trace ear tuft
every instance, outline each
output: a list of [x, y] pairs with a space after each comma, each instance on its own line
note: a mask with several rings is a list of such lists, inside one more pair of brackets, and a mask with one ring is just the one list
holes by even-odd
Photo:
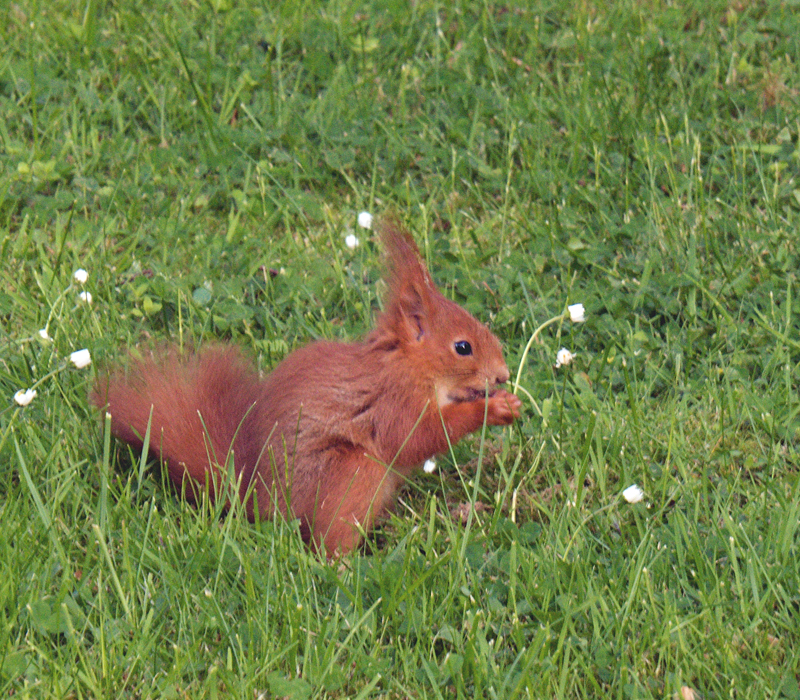
[[394, 291], [411, 281], [419, 283], [427, 287], [435, 288], [427, 268], [412, 236], [395, 215], [391, 214], [382, 218], [377, 227], [386, 253], [387, 265], [390, 274], [387, 280], [389, 288]]
[[433, 297], [437, 293], [435, 286], [413, 238], [394, 215], [387, 215], [381, 219], [377, 227], [386, 253], [388, 295], [383, 316], [384, 323], [408, 341], [415, 339], [419, 342], [428, 333], [433, 311]]

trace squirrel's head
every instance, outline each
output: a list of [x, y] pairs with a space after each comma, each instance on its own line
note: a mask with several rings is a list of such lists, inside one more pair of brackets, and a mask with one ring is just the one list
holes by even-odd
[[386, 249], [390, 273], [388, 279], [389, 293], [385, 309], [378, 322], [377, 332], [388, 349], [402, 354], [416, 375], [415, 379], [430, 385], [435, 392], [439, 407], [455, 402], [475, 400], [492, 393], [510, 377], [498, 339], [482, 324], [461, 307], [444, 297], [436, 288], [412, 238], [393, 218], [381, 222], [380, 231]]

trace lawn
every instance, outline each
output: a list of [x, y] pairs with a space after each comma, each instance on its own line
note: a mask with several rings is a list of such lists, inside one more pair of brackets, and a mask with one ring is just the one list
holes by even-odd
[[[132, 0], [21, 1], [0, 7], [0, 443], [0, 695], [37, 698], [800, 698], [800, 287], [800, 6], [796, 0], [537, 2]], [[266, 372], [292, 350], [315, 338], [356, 339], [368, 331], [382, 298], [380, 246], [357, 215], [394, 211], [409, 225], [442, 292], [488, 323], [501, 340], [524, 407], [521, 421], [468, 438], [402, 489], [395, 511], [357, 552], [329, 564], [303, 547], [296, 522], [249, 523], [238, 509], [188, 505], [155, 464], [114, 441], [86, 398], [94, 378], [129, 349], [168, 341], [189, 348], [220, 339], [238, 345]], [[565, 309], [583, 303], [586, 321], [573, 323]], [[643, 497], [630, 504], [622, 492], [635, 483]], [[555, 367], [561, 347], [574, 354], [573, 362]]]

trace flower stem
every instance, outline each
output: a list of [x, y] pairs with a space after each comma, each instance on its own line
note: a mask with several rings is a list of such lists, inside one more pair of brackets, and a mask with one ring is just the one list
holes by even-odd
[[33, 390], [40, 386], [46, 381], [62, 371], [68, 367], [68, 363], [64, 362], [59, 366], [49, 372], [36, 381], [29, 389]]
[[568, 315], [563, 313], [554, 317], [543, 323], [533, 332], [526, 345], [521, 358], [512, 393], [516, 394], [519, 388], [519, 384], [523, 368], [528, 354], [533, 343], [542, 330], [556, 322], [563, 320]]

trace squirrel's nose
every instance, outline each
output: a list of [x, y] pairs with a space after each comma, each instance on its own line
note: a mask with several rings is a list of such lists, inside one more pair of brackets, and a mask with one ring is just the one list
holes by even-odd
[[499, 368], [495, 378], [495, 382], [497, 385], [501, 385], [507, 382], [510, 376], [509, 371], [506, 366], [502, 366], [504, 367]]

